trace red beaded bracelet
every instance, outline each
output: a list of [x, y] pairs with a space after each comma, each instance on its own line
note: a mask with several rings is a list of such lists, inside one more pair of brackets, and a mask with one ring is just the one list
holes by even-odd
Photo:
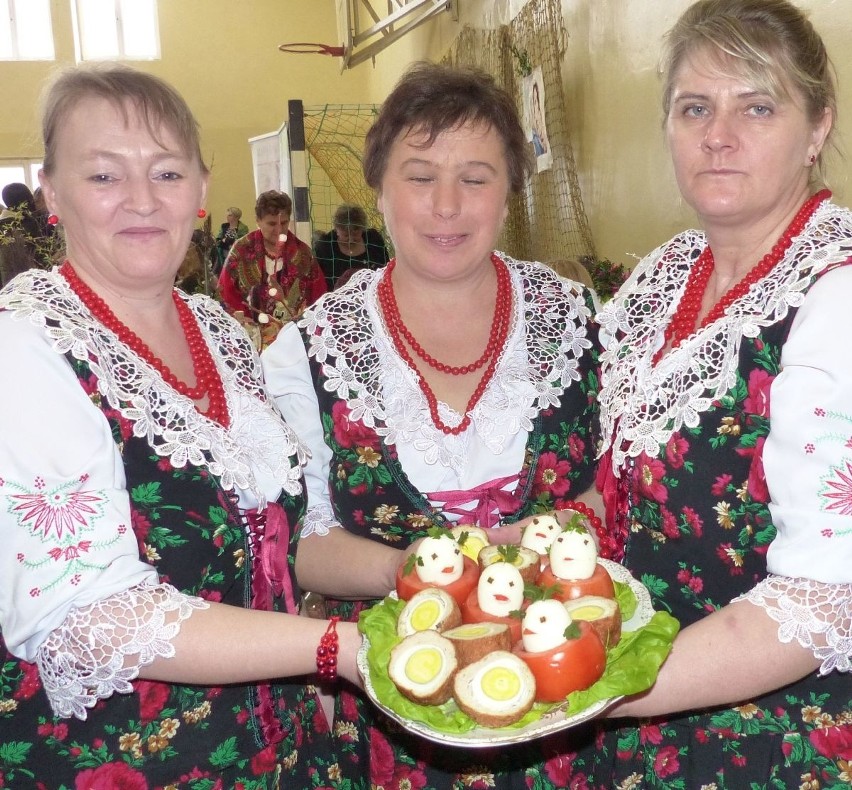
[[592, 508], [581, 502], [573, 501], [569, 501], [563, 505], [562, 509], [575, 511], [586, 517], [591, 527], [594, 531], [598, 538], [599, 550], [599, 555], [605, 559], [610, 559], [614, 556], [615, 543], [611, 538], [601, 518], [597, 516], [595, 512]]
[[320, 640], [316, 653], [316, 665], [318, 675], [321, 681], [332, 682], [337, 679], [337, 659], [339, 638], [336, 629], [337, 624], [340, 620], [340, 616], [332, 616], [326, 631]]

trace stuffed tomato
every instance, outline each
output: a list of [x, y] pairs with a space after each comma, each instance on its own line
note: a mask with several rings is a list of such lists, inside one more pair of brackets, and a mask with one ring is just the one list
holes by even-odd
[[611, 576], [601, 564], [597, 564], [591, 577], [583, 579], [565, 579], [557, 577], [552, 570], [552, 566], [545, 567], [538, 576], [538, 586], [547, 589], [553, 588], [555, 598], [564, 602], [584, 596], [596, 596], [613, 599], [615, 595], [614, 587]]
[[570, 693], [588, 688], [602, 676], [606, 665], [606, 653], [600, 638], [588, 622], [576, 622], [579, 634], [548, 650], [541, 652], [529, 652], [523, 649], [523, 644], [515, 645], [514, 652], [528, 665], [536, 680], [536, 702], [561, 702]]
[[464, 557], [462, 574], [459, 578], [446, 584], [439, 584], [433, 581], [425, 582], [419, 576], [415, 567], [409, 568], [407, 573], [405, 566], [398, 567], [396, 577], [396, 590], [400, 599], [407, 601], [416, 593], [430, 587], [439, 587], [452, 596], [461, 608], [471, 591], [475, 591], [480, 573], [479, 565], [469, 557]]

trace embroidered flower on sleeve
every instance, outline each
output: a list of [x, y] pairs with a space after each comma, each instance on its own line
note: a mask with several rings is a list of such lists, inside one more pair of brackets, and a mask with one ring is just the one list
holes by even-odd
[[76, 535], [78, 529], [86, 526], [89, 520], [103, 512], [103, 497], [92, 493], [71, 490], [80, 481], [74, 480], [64, 482], [50, 489], [42, 490], [36, 493], [9, 495], [11, 514], [17, 517], [20, 525], [26, 527], [43, 541], [54, 539], [60, 542], [64, 537]]
[[824, 500], [829, 500], [826, 506], [826, 510], [835, 512], [845, 516], [852, 515], [852, 464], [848, 459], [845, 463], [845, 469], [839, 468], [835, 469], [832, 477], [826, 480], [820, 494]]

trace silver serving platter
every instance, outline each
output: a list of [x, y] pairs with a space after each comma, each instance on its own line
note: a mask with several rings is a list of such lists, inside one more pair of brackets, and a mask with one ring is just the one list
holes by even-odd
[[[378, 699], [370, 677], [370, 669], [367, 656], [370, 645], [369, 637], [365, 635], [357, 657], [357, 664], [368, 698], [382, 711], [406, 730], [436, 743], [473, 748], [483, 748], [524, 742], [574, 727], [594, 717], [623, 697], [614, 697], [598, 701], [582, 710], [569, 715], [567, 711], [568, 703], [556, 703], [537, 720], [521, 727], [492, 728], [478, 727], [462, 733], [448, 733], [435, 730], [426, 723], [404, 717]], [[603, 565], [614, 580], [629, 585], [637, 600], [636, 610], [631, 618], [622, 624], [622, 632], [636, 631], [650, 622], [654, 612], [649, 593], [645, 586], [631, 576], [628, 570], [619, 564], [605, 559], [598, 559], [599, 564]], [[453, 700], [445, 704], [448, 709], [455, 707]]]

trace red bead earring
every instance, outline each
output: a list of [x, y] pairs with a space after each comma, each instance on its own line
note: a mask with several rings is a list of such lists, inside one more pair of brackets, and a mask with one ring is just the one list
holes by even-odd
[[816, 161], [816, 155], [812, 154], [809, 158], [809, 162], [810, 166], [814, 165]]
[[52, 226], [56, 226], [59, 222], [59, 217], [55, 214], [49, 214], [47, 218], [47, 223]]
[[197, 214], [198, 218], [203, 219], [207, 216], [207, 213], [205, 209], [201, 208], [197, 211]]

